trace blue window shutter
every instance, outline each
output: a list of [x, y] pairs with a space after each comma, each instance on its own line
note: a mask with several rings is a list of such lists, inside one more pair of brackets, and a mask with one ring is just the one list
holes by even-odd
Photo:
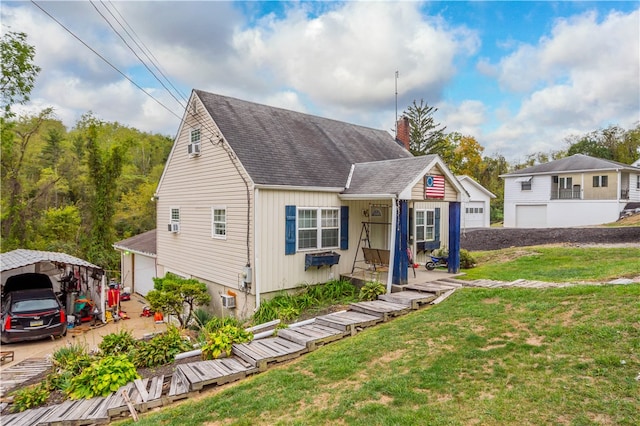
[[340, 221], [341, 219], [340, 238], [340, 250], [348, 250], [349, 231], [348, 233], [349, 217], [349, 206], [341, 206], [341, 214]]
[[440, 208], [435, 208], [434, 215], [434, 239], [437, 241], [441, 240], [440, 239]]
[[288, 205], [285, 208], [286, 221], [285, 226], [285, 255], [295, 254], [296, 250], [296, 206]]

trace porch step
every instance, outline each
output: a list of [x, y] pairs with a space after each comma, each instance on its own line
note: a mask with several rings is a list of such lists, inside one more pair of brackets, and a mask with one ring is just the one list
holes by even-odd
[[427, 304], [435, 299], [437, 296], [431, 293], [427, 293], [409, 290], [387, 294], [379, 295], [377, 299], [389, 302], [401, 304], [405, 305], [414, 310], [419, 309], [423, 305]]
[[435, 296], [439, 296], [444, 293], [452, 289], [461, 287], [452, 283], [446, 283], [431, 282], [427, 283], [409, 284], [403, 287], [407, 290], [413, 290], [419, 292], [427, 293], [431, 293], [435, 295]]

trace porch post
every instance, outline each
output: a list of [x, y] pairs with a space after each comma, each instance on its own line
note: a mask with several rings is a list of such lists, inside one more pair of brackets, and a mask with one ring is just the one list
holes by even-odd
[[407, 254], [408, 240], [408, 200], [398, 200], [398, 218], [396, 230], [395, 229], [396, 234], [394, 252], [393, 279], [394, 284], [402, 285], [408, 283], [408, 258]]
[[460, 244], [461, 202], [449, 202], [449, 239], [448, 262], [448, 273], [458, 273], [460, 270]]

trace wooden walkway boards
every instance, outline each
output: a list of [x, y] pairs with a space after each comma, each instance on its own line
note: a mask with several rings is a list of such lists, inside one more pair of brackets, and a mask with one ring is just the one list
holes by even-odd
[[309, 352], [316, 349], [317, 347], [333, 341], [341, 339], [345, 336], [345, 332], [338, 329], [338, 328], [326, 326], [320, 324], [316, 324], [315, 321], [311, 324], [277, 330], [277, 336], [305, 346]]
[[52, 365], [48, 359], [44, 358], [33, 358], [31, 359], [27, 359], [14, 365], [2, 370], [0, 374], [0, 397], [4, 397], [12, 389], [18, 385], [50, 369]]
[[232, 353], [236, 356], [244, 360], [261, 371], [266, 370], [268, 364], [279, 362], [290, 359], [295, 358], [308, 351], [307, 347], [279, 337], [272, 337], [239, 344], [233, 344]]
[[[439, 303], [464, 284], [457, 282], [440, 282], [414, 285], [411, 289], [405, 286], [403, 291], [380, 296], [377, 301], [350, 303], [348, 310], [320, 316], [306, 324], [278, 330], [276, 336], [257, 339], [247, 343], [232, 345], [232, 356], [220, 359], [179, 364], [170, 377], [161, 376], [135, 380], [106, 397], [93, 398], [89, 400], [68, 400], [61, 404], [3, 416], [2, 426], [69, 425], [82, 425], [105, 424], [118, 417], [127, 416], [131, 411], [144, 412], [152, 408], [171, 404], [178, 399], [186, 398], [199, 392], [207, 386], [216, 386], [242, 379], [250, 375], [264, 371], [272, 364], [295, 358], [314, 350], [321, 345], [353, 335], [367, 327], [371, 327], [429, 304]], [[32, 360], [29, 366], [16, 369], [14, 384], [25, 380], [19, 375], [26, 370], [33, 376], [35, 371], [43, 372], [51, 365], [45, 360]], [[2, 372], [2, 385], [5, 390], [5, 371]]]
[[342, 331], [347, 335], [353, 336], [360, 330], [366, 327], [372, 326], [383, 321], [383, 318], [380, 316], [351, 311], [344, 311], [342, 312], [337, 312], [321, 316], [316, 318], [316, 323], [325, 326], [333, 328]]

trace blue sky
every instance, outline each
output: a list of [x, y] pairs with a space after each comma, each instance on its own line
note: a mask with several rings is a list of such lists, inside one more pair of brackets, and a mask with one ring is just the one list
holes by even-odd
[[118, 1], [70, 2], [36, 1], [40, 6], [163, 104], [151, 99], [110, 67], [31, 2], [2, 2], [2, 31], [24, 31], [36, 49], [36, 61], [42, 68], [30, 103], [18, 111], [29, 114], [51, 105], [69, 128], [88, 110], [102, 119], [173, 136], [178, 129], [181, 106], [148, 71], [109, 26], [108, 21], [127, 39], [115, 16], [150, 50], [171, 82], [187, 96], [193, 88], [387, 130], [395, 126], [395, 71], [398, 71], [398, 108], [400, 113], [417, 99], [439, 108], [434, 117], [450, 130], [475, 137], [489, 155], [500, 154], [516, 162], [535, 152], [547, 152], [566, 147], [565, 138], [616, 124], [628, 129], [640, 122], [640, 5], [639, 1], [525, 2], [518, 1], [470, 2], [238, 2]]

